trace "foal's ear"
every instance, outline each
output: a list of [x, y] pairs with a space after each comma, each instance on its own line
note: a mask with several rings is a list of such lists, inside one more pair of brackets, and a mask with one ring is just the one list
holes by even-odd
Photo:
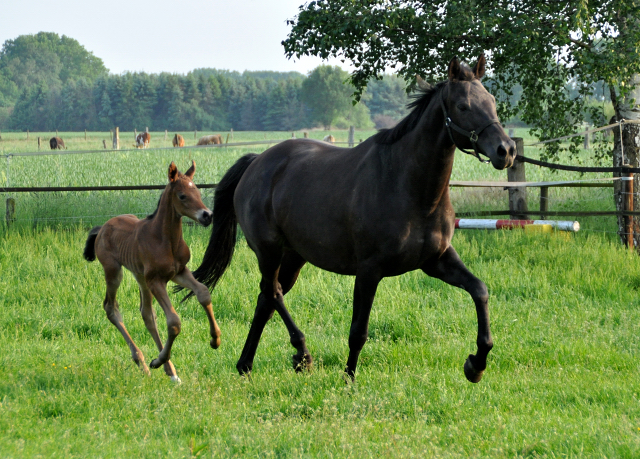
[[420, 75], [416, 75], [416, 82], [419, 88], [425, 91], [432, 90], [433, 86], [423, 79]]
[[480, 79], [485, 75], [486, 60], [484, 54], [484, 53], [479, 56], [478, 60], [473, 69], [473, 72], [475, 76], [475, 78]]
[[196, 161], [192, 160], [192, 164], [190, 168], [188, 169], [184, 175], [188, 177], [192, 180], [195, 172], [196, 167], [195, 162]]
[[168, 173], [169, 182], [173, 183], [177, 180], [180, 174], [173, 160], [169, 166]]
[[460, 71], [460, 61], [457, 56], [451, 60], [449, 65], [448, 76], [449, 80], [453, 80], [458, 78]]

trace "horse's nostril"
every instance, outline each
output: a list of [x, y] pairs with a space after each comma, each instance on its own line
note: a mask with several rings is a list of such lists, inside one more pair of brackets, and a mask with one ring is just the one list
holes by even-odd
[[498, 148], [497, 153], [500, 158], [502, 158], [506, 157], [509, 152], [508, 151], [503, 145], [500, 145]]

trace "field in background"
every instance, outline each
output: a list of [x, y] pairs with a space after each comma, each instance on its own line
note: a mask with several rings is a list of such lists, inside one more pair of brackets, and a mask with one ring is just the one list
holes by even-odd
[[[103, 139], [110, 145], [110, 133], [88, 133], [86, 142], [83, 133], [60, 133], [71, 151], [84, 150], [100, 150], [96, 153], [0, 158], [0, 186], [79, 186], [160, 185], [166, 183], [166, 171], [170, 161], [175, 161], [181, 170], [187, 169], [190, 159], [195, 159], [197, 164], [196, 183], [215, 183], [237, 158], [248, 152], [261, 153], [269, 145], [235, 146], [206, 149], [161, 149], [171, 147], [172, 131], [164, 141], [164, 132], [152, 132], [151, 148], [147, 150], [119, 151], [101, 151]], [[159, 191], [106, 191], [101, 192], [24, 193], [11, 195], [16, 199], [16, 219], [24, 224], [75, 223], [96, 224], [111, 216], [126, 213], [144, 215], [153, 212]], [[549, 194], [549, 211], [565, 211], [614, 210], [613, 190], [609, 188], [551, 188]], [[508, 208], [508, 192], [501, 188], [452, 188], [451, 195], [456, 212], [472, 212], [488, 210], [502, 210]], [[507, 174], [458, 151], [451, 180], [482, 181], [506, 181]], [[49, 152], [48, 139], [56, 133], [31, 133], [28, 141], [25, 133], [1, 133], [0, 156], [37, 150], [37, 136], [43, 139], [42, 152]], [[610, 176], [606, 174], [581, 174], [572, 172], [554, 171], [527, 164], [526, 168], [528, 181], [589, 179]], [[580, 221], [583, 231], [598, 231], [616, 239], [617, 226], [615, 217], [582, 217]], [[280, 140], [291, 138], [292, 132], [235, 132], [229, 142]], [[315, 131], [309, 131], [309, 138], [321, 139], [331, 133], [338, 142], [347, 142], [348, 131]], [[529, 208], [536, 211], [539, 207], [539, 189], [530, 188], [528, 192]], [[120, 134], [122, 148], [133, 148], [134, 132], [124, 132]], [[535, 142], [524, 129], [516, 129], [516, 136], [523, 136], [525, 145]], [[355, 142], [373, 135], [376, 131], [356, 131]], [[525, 156], [538, 158], [540, 150], [534, 147], [525, 147]], [[187, 145], [195, 145], [194, 132], [180, 132], [185, 138]], [[578, 159], [584, 165], [589, 163], [591, 152], [586, 149]], [[1, 210], [8, 195], [0, 190]], [[561, 163], [576, 164], [576, 159], [561, 158]], [[203, 191], [204, 199], [210, 199], [213, 190]], [[303, 137], [303, 131], [295, 131], [294, 135], [299, 138]], [[197, 137], [211, 133], [198, 131]], [[224, 141], [230, 133], [221, 132]]]
[[[241, 238], [233, 263], [213, 294], [214, 309], [223, 334], [221, 349], [210, 350], [206, 317], [195, 300], [180, 305], [178, 296], [170, 294], [184, 325], [171, 357], [184, 384], [175, 386], [157, 369], [147, 378], [136, 370], [124, 341], [101, 308], [105, 285], [99, 263], [86, 263], [81, 255], [89, 226], [104, 222], [111, 214], [153, 212], [160, 192], [41, 193], [15, 194], [18, 223], [0, 228], [0, 365], [0, 457], [392, 457], [640, 457], [640, 336], [640, 258], [623, 249], [608, 219], [580, 220], [584, 230], [567, 238], [520, 232], [457, 231], [452, 242], [469, 268], [488, 284], [494, 344], [484, 379], [477, 386], [467, 382], [461, 369], [468, 353], [474, 352], [477, 326], [474, 304], [466, 293], [416, 272], [382, 281], [371, 315], [370, 337], [360, 358], [356, 384], [346, 385], [341, 377], [347, 357], [353, 280], [306, 266], [286, 301], [316, 361], [312, 373], [295, 374], [290, 363], [293, 352], [286, 329], [277, 315], [267, 326], [256, 357], [252, 379], [238, 377], [235, 367], [253, 315], [259, 280], [255, 257]], [[184, 172], [191, 157], [197, 161], [196, 183], [215, 183], [238, 156], [261, 147], [233, 147], [208, 150], [143, 150], [8, 159], [9, 186], [130, 185], [165, 183], [167, 166], [173, 159]], [[118, 299], [129, 330], [149, 361], [157, 355], [138, 311], [139, 296], [134, 278], [126, 271]], [[552, 189], [550, 210], [591, 206], [614, 208], [611, 189]], [[506, 208], [506, 190], [458, 189], [451, 191], [456, 211]], [[506, 174], [458, 152], [453, 180], [506, 180]], [[192, 251], [192, 268], [200, 264], [210, 229], [186, 227], [185, 236]], [[2, 134], [0, 153], [35, 150], [17, 134]], [[575, 174], [542, 172], [539, 168], [527, 167], [528, 180], [576, 178]], [[264, 133], [235, 133], [234, 141], [256, 140]], [[167, 332], [163, 314], [157, 311], [161, 337]], [[537, 209], [537, 193], [532, 193], [530, 207]], [[165, 133], [151, 133], [153, 145]], [[322, 138], [326, 133], [311, 131], [310, 137]], [[77, 141], [65, 133], [71, 150]]]

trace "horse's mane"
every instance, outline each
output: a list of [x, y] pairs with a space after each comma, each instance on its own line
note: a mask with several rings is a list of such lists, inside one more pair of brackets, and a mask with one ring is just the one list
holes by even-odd
[[147, 220], [151, 220], [157, 215], [162, 196], [164, 194], [164, 190], [158, 201], [156, 208], [153, 213], [147, 216], [146, 218]]
[[[389, 129], [381, 129], [374, 137], [375, 142], [379, 144], [389, 145], [396, 142], [405, 135], [413, 130], [417, 125], [432, 99], [435, 94], [448, 82], [445, 80], [428, 89], [419, 89], [417, 93], [412, 95], [413, 101], [406, 107], [412, 111], [394, 127]], [[472, 70], [465, 63], [461, 63], [458, 80], [465, 81], [472, 81], [475, 77]]]

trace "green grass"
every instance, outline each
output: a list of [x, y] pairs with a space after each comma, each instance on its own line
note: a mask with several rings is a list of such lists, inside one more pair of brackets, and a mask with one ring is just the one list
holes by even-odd
[[[241, 239], [233, 263], [213, 295], [214, 310], [223, 332], [223, 345], [217, 350], [209, 349], [207, 319], [195, 300], [179, 305], [177, 296], [171, 295], [184, 324], [171, 359], [184, 383], [176, 387], [160, 369], [147, 378], [137, 370], [120, 334], [107, 320], [101, 307], [105, 287], [99, 263], [87, 264], [81, 256], [86, 227], [9, 230], [0, 241], [0, 342], [3, 377], [0, 383], [0, 457], [192, 457], [353, 457], [637, 457], [640, 453], [640, 385], [638, 377], [640, 302], [640, 259], [599, 235], [579, 234], [569, 239], [515, 232], [457, 232], [453, 242], [467, 265], [489, 285], [494, 347], [484, 379], [476, 386], [465, 381], [462, 368], [465, 357], [475, 349], [476, 317], [467, 293], [415, 272], [382, 281], [371, 316], [370, 339], [363, 350], [355, 384], [346, 385], [341, 377], [347, 355], [353, 279], [306, 267], [287, 301], [292, 314], [305, 334], [316, 364], [312, 373], [296, 374], [290, 366], [291, 348], [285, 327], [277, 316], [267, 325], [250, 380], [238, 376], [235, 368], [253, 313], [259, 276], [253, 254]], [[135, 281], [127, 272], [118, 297], [129, 331], [149, 360], [157, 354], [137, 310], [139, 301]], [[202, 255], [209, 230], [188, 227], [186, 235], [196, 263]], [[164, 336], [164, 318], [159, 310], [159, 327]]]
[[[146, 377], [137, 370], [120, 334], [108, 321], [102, 309], [104, 282], [100, 264], [84, 262], [81, 255], [89, 227], [117, 213], [151, 213], [160, 193], [94, 193], [16, 194], [19, 222], [0, 228], [0, 355], [4, 376], [0, 381], [0, 457], [420, 457], [640, 457], [640, 337], [640, 259], [620, 246], [609, 219], [581, 221], [584, 230], [568, 238], [519, 232], [457, 231], [452, 242], [469, 268], [489, 285], [494, 346], [483, 381], [476, 385], [467, 382], [461, 369], [467, 354], [475, 351], [477, 325], [474, 307], [467, 293], [415, 272], [382, 281], [371, 314], [370, 337], [360, 358], [356, 383], [347, 385], [341, 377], [347, 358], [353, 279], [306, 266], [285, 302], [305, 335], [315, 362], [311, 373], [295, 374], [290, 363], [293, 352], [285, 326], [277, 315], [267, 326], [257, 354], [252, 379], [238, 377], [235, 366], [247, 334], [258, 291], [259, 274], [254, 256], [241, 238], [233, 263], [212, 295], [215, 313], [223, 334], [221, 349], [210, 349], [206, 317], [195, 300], [180, 304], [178, 296], [170, 295], [184, 324], [171, 356], [183, 383], [174, 386], [160, 369]], [[259, 149], [233, 147], [211, 151], [152, 150], [114, 153], [9, 158], [9, 185], [164, 184], [168, 164], [172, 159], [185, 171], [192, 156], [197, 161], [196, 183], [215, 182], [239, 155]], [[138, 312], [139, 299], [136, 282], [127, 271], [118, 298], [129, 331], [149, 361], [158, 354]], [[455, 210], [506, 207], [506, 191], [453, 190]], [[506, 174], [463, 154], [456, 159], [453, 180], [505, 180]], [[570, 190], [552, 191], [555, 205], [597, 206], [612, 195]], [[200, 263], [210, 230], [187, 226], [184, 233], [192, 252], [192, 268]], [[0, 153], [30, 151], [18, 133], [2, 134]], [[235, 141], [256, 140], [264, 133], [235, 133]], [[528, 180], [541, 180], [545, 173], [533, 168]], [[160, 335], [165, 335], [164, 315], [158, 310]], [[325, 132], [310, 132], [311, 137], [321, 138]], [[152, 133], [152, 143], [165, 135]], [[283, 138], [281, 132], [267, 138]]]

